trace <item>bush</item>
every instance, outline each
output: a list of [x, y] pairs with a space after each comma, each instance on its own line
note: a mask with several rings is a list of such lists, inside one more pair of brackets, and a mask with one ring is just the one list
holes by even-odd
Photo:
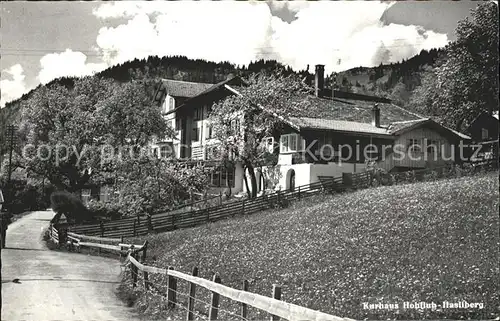
[[[18, 214], [27, 211], [34, 211], [48, 208], [50, 205], [50, 201], [49, 197], [52, 187], [50, 184], [44, 185], [22, 179], [11, 179], [12, 193], [11, 213]], [[0, 183], [4, 192], [4, 197], [8, 198], [10, 194], [9, 194], [6, 182], [2, 180]]]
[[52, 223], [57, 223], [63, 213], [67, 219], [69, 223], [81, 223], [85, 222], [92, 221], [94, 217], [90, 211], [85, 207], [80, 198], [73, 194], [66, 191], [56, 191], [50, 196], [51, 202], [51, 206], [55, 213], [56, 211], [56, 216], [53, 218]]
[[104, 202], [91, 199], [87, 204], [87, 210], [91, 213], [93, 217], [98, 217], [113, 220], [121, 218], [123, 215], [120, 204], [117, 202]]

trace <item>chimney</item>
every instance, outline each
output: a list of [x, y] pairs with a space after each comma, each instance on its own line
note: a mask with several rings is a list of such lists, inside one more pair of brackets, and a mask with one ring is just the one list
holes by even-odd
[[372, 125], [379, 128], [380, 126], [380, 108], [379, 108], [377, 103], [373, 105], [372, 112]]
[[319, 97], [324, 88], [324, 65], [316, 65], [315, 68], [315, 94], [318, 98]]

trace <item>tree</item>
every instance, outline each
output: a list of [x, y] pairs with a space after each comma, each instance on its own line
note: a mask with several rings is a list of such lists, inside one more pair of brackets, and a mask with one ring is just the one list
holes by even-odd
[[482, 2], [472, 12], [471, 16], [459, 21], [456, 31], [457, 40], [449, 44], [446, 49], [446, 61], [436, 70], [436, 93], [433, 99], [432, 106], [434, 110], [440, 110], [446, 124], [458, 130], [462, 129], [472, 121], [479, 113], [497, 110], [499, 105], [498, 76], [499, 71], [498, 66], [498, 5], [493, 2]]
[[[312, 89], [298, 77], [294, 75], [283, 77], [261, 73], [250, 77], [246, 86], [241, 89], [241, 95], [230, 96], [214, 105], [210, 120], [213, 125], [213, 133], [219, 144], [220, 156], [225, 160], [242, 162], [245, 170], [250, 177], [251, 190], [250, 197], [255, 197], [257, 192], [256, 168], [271, 164], [276, 161], [275, 153], [271, 152], [262, 146], [265, 138], [274, 137], [274, 141], [278, 141], [280, 131], [283, 127], [287, 117], [292, 115], [296, 112], [303, 111], [306, 106], [306, 96], [312, 93]], [[245, 175], [245, 183], [248, 185]]]
[[164, 159], [160, 159], [152, 157], [143, 157], [136, 159], [129, 158], [121, 163], [118, 169], [118, 178], [117, 187], [120, 192], [120, 197], [119, 206], [122, 215], [138, 215], [142, 213], [151, 214], [155, 211], [167, 210], [184, 200], [188, 200], [193, 192], [204, 192], [208, 182], [208, 178], [207, 171], [204, 166], [200, 165], [190, 167], [181, 163], [174, 163]]
[[144, 82], [133, 82], [118, 84], [113, 81], [94, 76], [75, 80], [73, 89], [56, 83], [51, 86], [45, 86], [36, 91], [24, 104], [21, 127], [27, 146], [24, 157], [19, 160], [19, 165], [25, 169], [27, 174], [46, 178], [56, 187], [72, 192], [77, 192], [90, 183], [99, 183], [112, 177], [115, 167], [108, 156], [127, 145], [136, 146], [144, 146], [155, 137], [164, 137], [166, 133], [166, 123], [161, 116], [160, 110], [152, 105]]
[[408, 105], [410, 109], [423, 114], [427, 114], [435, 116], [441, 116], [442, 111], [434, 105], [434, 99], [437, 94], [436, 85], [436, 80], [437, 78], [435, 69], [427, 65], [420, 73], [420, 85], [415, 88], [410, 97]]

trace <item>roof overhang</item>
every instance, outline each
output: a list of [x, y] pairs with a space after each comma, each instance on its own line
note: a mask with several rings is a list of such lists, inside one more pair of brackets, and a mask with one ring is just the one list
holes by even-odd
[[349, 131], [330, 129], [322, 128], [308, 127], [306, 126], [302, 126], [298, 128], [300, 132], [307, 131], [311, 131], [330, 132], [339, 133], [347, 135], [365, 137], [373, 137], [387, 139], [394, 140], [398, 137], [396, 136], [391, 134], [371, 133], [365, 132]]
[[241, 84], [245, 82], [239, 77], [233, 77], [223, 81], [215, 84], [206, 90], [195, 96], [187, 99], [184, 103], [180, 105], [176, 108], [164, 114], [164, 115], [168, 115], [174, 113], [191, 105], [197, 102], [201, 99], [213, 93], [222, 91], [226, 91], [232, 94], [237, 94], [242, 95], [238, 91], [227, 85], [234, 82]]
[[392, 133], [394, 135], [401, 135], [405, 133], [424, 126], [429, 126], [441, 133], [452, 137], [456, 139], [463, 140], [470, 140], [471, 138], [464, 134], [452, 129], [442, 125], [431, 119], [426, 119], [426, 120], [412, 124], [412, 125], [401, 129]]

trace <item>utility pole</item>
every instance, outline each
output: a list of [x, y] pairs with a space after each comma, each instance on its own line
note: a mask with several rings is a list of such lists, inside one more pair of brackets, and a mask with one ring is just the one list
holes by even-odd
[[[10, 205], [12, 201], [11, 175], [12, 173], [12, 157], [14, 145], [15, 133], [15, 126], [11, 125], [7, 127], [7, 132], [9, 147], [9, 162], [8, 166], [7, 197], [3, 205], [7, 208], [8, 212], [4, 213], [0, 213], [0, 229], [2, 232], [8, 227], [3, 224], [8, 224], [6, 220], [1, 216], [6, 215], [10, 215], [11, 206]], [[4, 245], [1, 239], [2, 246], [0, 246], [0, 279], [2, 275], [1, 273], [2, 267], [1, 253], [1, 249]], [[2, 301], [1, 290], [0, 292], [0, 316], [1, 314], [2, 305]], [[0, 151], [2, 150], [0, 147]]]
[[7, 181], [8, 194], [7, 195], [7, 200], [6, 204], [9, 211], [11, 210], [12, 196], [11, 175], [12, 177], [12, 159], [15, 140], [15, 129], [16, 129], [14, 125], [9, 125], [7, 129], [8, 134], [9, 152], [8, 174]]

